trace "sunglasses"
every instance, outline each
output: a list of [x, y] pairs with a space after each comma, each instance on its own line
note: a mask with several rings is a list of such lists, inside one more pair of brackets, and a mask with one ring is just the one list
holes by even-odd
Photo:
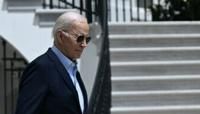
[[90, 42], [91, 38], [92, 37], [88, 37], [84, 38], [86, 37], [83, 35], [81, 35], [76, 38], [77, 43], [81, 43], [86, 39], [86, 44], [88, 44]]
[[75, 37], [74, 37], [75, 35], [71, 35], [70, 34], [63, 31], [65, 35], [69, 35], [72, 36], [76, 39], [77, 44], [78, 43], [82, 43], [85, 39], [86, 40], [86, 44], [88, 44], [90, 42], [91, 38], [92, 37], [86, 37], [83, 35], [76, 35], [77, 36]]

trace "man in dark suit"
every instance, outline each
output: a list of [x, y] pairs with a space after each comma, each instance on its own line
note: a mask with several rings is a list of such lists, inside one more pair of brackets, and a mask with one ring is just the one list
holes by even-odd
[[16, 114], [86, 114], [88, 100], [86, 91], [79, 72], [77, 70], [76, 64], [76, 60], [80, 57], [83, 51], [90, 39], [88, 36], [89, 32], [89, 26], [85, 17], [77, 13], [72, 12], [68, 12], [63, 14], [57, 19], [53, 29], [54, 44], [53, 47], [49, 48], [47, 52], [37, 58], [28, 65], [23, 74], [21, 79], [19, 89], [19, 93], [16, 110]]

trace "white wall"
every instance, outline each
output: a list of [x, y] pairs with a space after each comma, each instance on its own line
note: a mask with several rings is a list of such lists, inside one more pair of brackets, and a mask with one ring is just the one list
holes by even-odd
[[97, 54], [97, 49], [98, 49], [94, 43], [92, 42], [90, 42], [90, 43], [86, 49], [85, 49], [83, 54], [81, 58], [80, 65], [80, 72], [84, 81], [84, 83], [85, 83], [88, 95], [88, 99], [90, 97], [93, 87], [93, 86], [95, 79], [97, 67], [99, 59], [99, 56]]
[[40, 29], [36, 26], [33, 25], [34, 14], [33, 12], [19, 13], [21, 12], [14, 13], [16, 12], [11, 12], [7, 13], [5, 10], [4, 12], [0, 12], [0, 26], [1, 24], [0, 31], [0, 35], [3, 37], [21, 52], [28, 61], [32, 61], [34, 58], [43, 53], [47, 50], [48, 47], [52, 46], [51, 29], [52, 28], [40, 28]]

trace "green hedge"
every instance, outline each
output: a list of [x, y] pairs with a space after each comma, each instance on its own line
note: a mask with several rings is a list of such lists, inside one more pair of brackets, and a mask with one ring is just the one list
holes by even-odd
[[151, 6], [150, 8], [152, 12], [152, 15], [153, 21], [178, 21], [195, 20], [200, 20], [200, 0], [164, 0], [164, 4], [160, 5], [159, 4]]

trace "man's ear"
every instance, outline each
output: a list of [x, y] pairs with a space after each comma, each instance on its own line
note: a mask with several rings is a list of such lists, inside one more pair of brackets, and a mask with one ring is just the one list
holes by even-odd
[[63, 42], [62, 39], [63, 41], [63, 36], [62, 31], [58, 31], [56, 34], [56, 37], [59, 44]]
[[56, 33], [57, 37], [58, 38], [62, 38], [63, 36], [62, 31], [58, 30], [60, 31], [57, 31], [57, 35]]

